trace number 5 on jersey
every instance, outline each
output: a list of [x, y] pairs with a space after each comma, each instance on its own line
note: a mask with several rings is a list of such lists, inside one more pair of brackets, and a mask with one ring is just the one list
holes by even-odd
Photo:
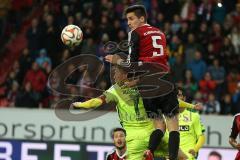
[[161, 36], [153, 36], [151, 37], [152, 39], [152, 44], [154, 48], [159, 49], [159, 53], [158, 51], [154, 51], [153, 53], [153, 57], [157, 56], [161, 56], [164, 55], [164, 50], [162, 45], [158, 44], [157, 45], [157, 40], [161, 40], [162, 39]]

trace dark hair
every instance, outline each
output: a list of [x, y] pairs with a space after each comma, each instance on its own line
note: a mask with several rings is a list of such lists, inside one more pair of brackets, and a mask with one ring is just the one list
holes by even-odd
[[210, 152], [209, 157], [212, 156], [216, 156], [220, 158], [220, 160], [222, 159], [222, 158], [221, 154], [215, 151], [211, 151], [213, 152]]
[[[186, 83], [187, 79], [186, 76], [186, 72], [189, 71], [191, 72], [191, 75], [192, 73], [192, 71], [188, 69], [184, 71], [184, 75], [185, 73], [183, 82]], [[195, 80], [192, 74], [191, 76], [191, 79], [190, 79], [192, 83], [195, 83]]]
[[[116, 64], [115, 67], [123, 71], [124, 72], [128, 73], [130, 71], [129, 67], [124, 67], [126, 66]], [[115, 54], [120, 57], [123, 61], [127, 61], [128, 55], [127, 54], [123, 52], [120, 52]]]
[[113, 131], [113, 136], [115, 132], [122, 131], [126, 137], [126, 130], [122, 128], [115, 128]]
[[180, 90], [181, 91], [183, 96], [185, 97], [186, 96], [185, 89], [182, 87], [178, 86], [177, 89], [178, 91], [177, 92]]
[[125, 18], [127, 14], [131, 12], [135, 12], [134, 13], [139, 19], [142, 15], [145, 19], [145, 23], [147, 20], [147, 13], [145, 7], [142, 5], [132, 5], [134, 6], [130, 6], [125, 10], [124, 14], [125, 16]]

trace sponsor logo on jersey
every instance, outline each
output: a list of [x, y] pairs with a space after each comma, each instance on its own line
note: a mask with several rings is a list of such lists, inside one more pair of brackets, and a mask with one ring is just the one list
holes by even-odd
[[179, 127], [179, 131], [189, 131], [189, 125], [180, 125]]
[[155, 31], [149, 31], [144, 33], [144, 36], [151, 34], [156, 34], [154, 33], [161, 34], [161, 31], [157, 30]]
[[186, 122], [188, 122], [192, 121], [192, 115], [190, 114], [191, 115], [187, 114], [180, 114], [179, 116], [179, 120]]

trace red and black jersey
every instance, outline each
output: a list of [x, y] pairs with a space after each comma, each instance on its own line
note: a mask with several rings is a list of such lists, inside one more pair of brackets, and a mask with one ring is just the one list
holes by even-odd
[[113, 151], [108, 152], [107, 157], [106, 155], [106, 160], [127, 160], [127, 153], [126, 152], [121, 156], [119, 156], [116, 149], [111, 150]]
[[165, 34], [158, 29], [158, 28], [146, 24], [142, 26], [141, 26], [130, 32], [129, 33], [129, 46], [130, 44], [129, 50], [129, 54], [130, 62], [140, 62], [138, 61], [147, 62], [152, 62], [160, 64], [164, 66], [168, 67], [168, 56], [166, 46], [166, 39]]
[[[238, 114], [234, 116], [234, 118], [232, 126], [232, 130], [230, 136], [231, 138], [236, 139], [237, 137], [240, 133], [240, 114]], [[236, 156], [235, 160], [240, 160], [240, 150]]]
[[235, 115], [233, 122], [232, 129], [230, 136], [231, 138], [236, 139], [238, 135], [240, 132], [240, 114], [236, 114], [238, 115]]

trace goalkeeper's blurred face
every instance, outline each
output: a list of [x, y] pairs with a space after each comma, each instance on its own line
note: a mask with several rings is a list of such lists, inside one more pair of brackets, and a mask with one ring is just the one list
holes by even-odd
[[180, 99], [184, 101], [186, 100], [184, 99], [186, 99], [184, 94], [182, 90], [180, 89], [178, 89], [178, 94], [177, 95], [178, 99]]
[[115, 131], [113, 134], [113, 138], [115, 147], [120, 150], [126, 147], [126, 138], [125, 140], [126, 137], [124, 132], [122, 131]]
[[127, 75], [127, 73], [122, 69], [118, 67], [115, 67], [114, 77], [115, 83], [118, 83], [120, 85], [127, 81], [128, 80]]

